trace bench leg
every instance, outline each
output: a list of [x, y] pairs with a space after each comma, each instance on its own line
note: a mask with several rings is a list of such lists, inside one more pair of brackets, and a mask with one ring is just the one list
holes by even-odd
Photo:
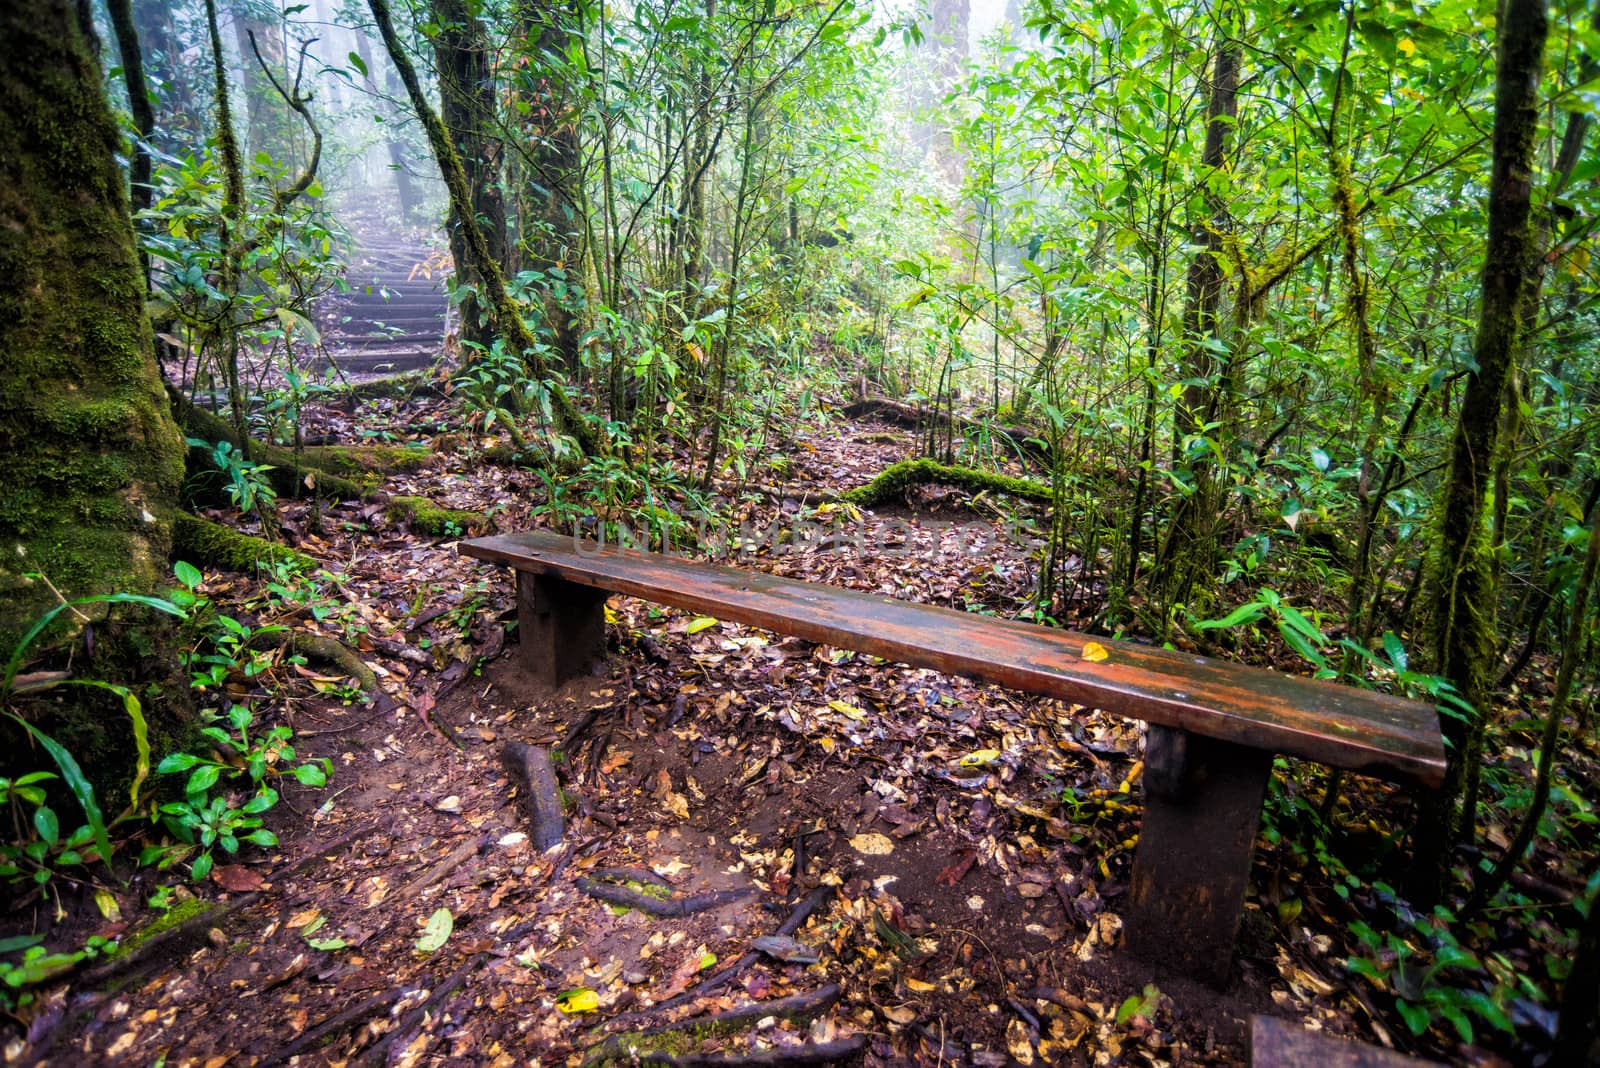
[[1147, 735], [1144, 786], [1144, 815], [1136, 856], [1126, 930], [1127, 945], [1135, 955], [1170, 967], [1219, 987], [1227, 981], [1273, 754], [1152, 724]]
[[518, 629], [524, 662], [541, 683], [553, 686], [587, 672], [593, 663], [604, 656], [604, 603], [608, 595], [605, 591], [544, 575], [518, 572]]

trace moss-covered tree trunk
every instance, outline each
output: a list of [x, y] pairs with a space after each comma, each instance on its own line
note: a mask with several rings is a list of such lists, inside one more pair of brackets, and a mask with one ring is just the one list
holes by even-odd
[[528, 257], [526, 265], [552, 279], [546, 289], [545, 316], [565, 370], [570, 374], [578, 371], [581, 324], [556, 293], [558, 282], [574, 288], [583, 277], [580, 254], [582, 158], [565, 68], [568, 52], [576, 38], [575, 15], [553, 0], [519, 0], [513, 11], [531, 54], [523, 96], [529, 104], [527, 174], [526, 190], [538, 207], [536, 215], [522, 220], [521, 239]]
[[[1185, 378], [1188, 382], [1174, 413], [1173, 462], [1181, 465], [1185, 439], [1198, 434], [1219, 435], [1205, 424], [1231, 407], [1223, 366], [1212, 351], [1220, 336], [1220, 314], [1224, 282], [1224, 232], [1227, 225], [1227, 204], [1211, 186], [1226, 172], [1237, 114], [1241, 54], [1227, 27], [1219, 25], [1211, 68], [1210, 96], [1201, 165], [1202, 183], [1209, 190], [1202, 199], [1205, 214], [1191, 220], [1192, 243], [1196, 251], [1188, 267], [1183, 315]], [[1195, 581], [1209, 582], [1215, 570], [1215, 521], [1218, 499], [1211, 462], [1202, 458], [1189, 464], [1195, 489], [1179, 503], [1158, 556], [1163, 566], [1166, 601], [1188, 599]]]
[[503, 274], [482, 231], [472, 214], [470, 185], [446, 127], [427, 100], [414, 67], [396, 33], [388, 0], [367, 0], [387, 50], [425, 130], [444, 179], [452, 209], [461, 220], [468, 255], [482, 277], [492, 327], [522, 358], [528, 374], [547, 383], [556, 430], [571, 436], [584, 456], [602, 454], [607, 443], [577, 408], [558, 382], [549, 380], [549, 368], [535, 337], [521, 318], [519, 306], [507, 291]]
[[121, 139], [102, 90], [102, 76], [68, 0], [40, 0], [34, 3], [0, 5], [0, 246], [0, 553], [0, 652], [9, 651], [23, 626], [57, 599], [50, 585], [25, 576], [40, 571], [67, 597], [121, 590], [151, 589], [166, 572], [174, 506], [184, 467], [184, 445], [171, 416], [154, 361], [122, 172], [115, 162]]
[[[440, 116], [449, 133], [469, 186], [472, 212], [494, 262], [504, 272], [508, 263], [507, 216], [501, 184], [501, 144], [495, 122], [495, 84], [488, 33], [464, 0], [430, 0], [433, 19], [440, 27], [433, 40], [440, 90]], [[484, 283], [469, 248], [460, 214], [452, 204], [449, 235], [458, 283], [472, 288], [461, 301], [462, 337], [487, 348], [494, 336], [475, 292]]]
[[1417, 832], [1416, 896], [1426, 901], [1440, 890], [1457, 833], [1472, 834], [1474, 813], [1456, 810], [1459, 798], [1474, 796], [1484, 728], [1493, 700], [1497, 587], [1488, 541], [1489, 485], [1506, 382], [1511, 373], [1528, 285], [1527, 263], [1532, 250], [1530, 218], [1534, 139], [1538, 124], [1538, 93], [1548, 24], [1545, 0], [1507, 0], [1501, 17], [1486, 247], [1479, 321], [1474, 346], [1475, 371], [1469, 375], [1451, 442], [1449, 471], [1436, 507], [1437, 527], [1426, 582], [1429, 611], [1429, 642], [1435, 671], [1449, 681], [1472, 710], [1471, 716], [1441, 715], [1441, 726], [1450, 750], [1445, 788], [1427, 798]]

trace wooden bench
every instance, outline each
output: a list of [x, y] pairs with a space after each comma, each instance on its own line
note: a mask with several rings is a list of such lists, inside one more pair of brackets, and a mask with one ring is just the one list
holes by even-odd
[[[1433, 707], [1397, 697], [1131, 643], [1106, 639], [660, 554], [606, 547], [546, 531], [466, 540], [460, 552], [517, 570], [521, 654], [537, 677], [552, 685], [587, 671], [604, 650], [604, 601], [613, 592], [827, 644], [1080, 704], [1147, 721], [1143, 819], [1126, 919], [1127, 942], [1135, 953], [1221, 985], [1227, 978], [1273, 755], [1284, 754], [1402, 783], [1438, 786], [1446, 768], [1442, 738]], [[1110, 654], [1096, 663], [1079, 655], [1092, 639]]]

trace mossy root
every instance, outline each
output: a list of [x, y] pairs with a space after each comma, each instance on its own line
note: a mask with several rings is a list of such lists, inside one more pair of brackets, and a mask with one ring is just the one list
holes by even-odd
[[422, 497], [398, 496], [390, 499], [385, 513], [391, 523], [404, 524], [419, 532], [438, 537], [455, 537], [468, 532], [481, 532], [488, 529], [489, 519], [481, 513], [471, 511], [446, 509]]
[[898, 462], [886, 468], [868, 483], [841, 495], [840, 500], [860, 506], [869, 507], [885, 503], [901, 496], [912, 486], [927, 484], [954, 485], [974, 494], [985, 492], [1003, 494], [1031, 501], [1047, 503], [1052, 499], [1051, 488], [1041, 483], [967, 467], [942, 464], [930, 459], [923, 458]]
[[284, 564], [308, 570], [316, 566], [314, 558], [292, 548], [234, 530], [224, 525], [186, 513], [177, 513], [173, 528], [173, 559], [234, 572], [249, 573], [262, 565], [274, 566]]
[[381, 701], [385, 695], [374, 672], [348, 647], [334, 638], [304, 631], [264, 631], [253, 635], [249, 643], [252, 648], [267, 649], [278, 647], [313, 660], [333, 665], [354, 679], [365, 693], [374, 701]]

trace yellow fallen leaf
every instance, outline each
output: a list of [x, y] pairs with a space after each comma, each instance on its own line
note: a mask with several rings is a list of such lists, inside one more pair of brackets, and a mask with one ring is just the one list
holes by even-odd
[[712, 617], [703, 616], [692, 619], [687, 627], [687, 634], [691, 635], [699, 633], [719, 625], [719, 620]]
[[849, 839], [850, 844], [857, 852], [870, 856], [876, 856], [887, 855], [893, 852], [894, 847], [892, 842], [889, 838], [882, 834], [871, 832], [857, 835]]
[[311, 923], [319, 917], [320, 913], [319, 909], [313, 908], [299, 913], [292, 917], [285, 926], [292, 929], [304, 927]]
[[603, 608], [605, 623], [615, 625], [623, 623], [622, 617], [608, 603]]
[[972, 767], [985, 766], [995, 763], [1001, 755], [1000, 750], [990, 749], [981, 749], [973, 752], [960, 758], [958, 762], [960, 767]]
[[1108, 659], [1110, 653], [1101, 643], [1090, 641], [1085, 644], [1080, 655], [1083, 660], [1091, 662], [1099, 662]]
[[838, 699], [829, 701], [829, 708], [853, 720], [861, 721], [866, 718], [865, 713], [859, 708], [847, 702]]
[[96, 889], [94, 896], [95, 902], [103, 917], [110, 922], [118, 922], [121, 918], [120, 906], [116, 899], [109, 891], [102, 889]]
[[594, 990], [587, 988], [576, 988], [558, 994], [555, 999], [557, 1008], [563, 1013], [578, 1014], [596, 1011], [599, 1006], [599, 996]]

